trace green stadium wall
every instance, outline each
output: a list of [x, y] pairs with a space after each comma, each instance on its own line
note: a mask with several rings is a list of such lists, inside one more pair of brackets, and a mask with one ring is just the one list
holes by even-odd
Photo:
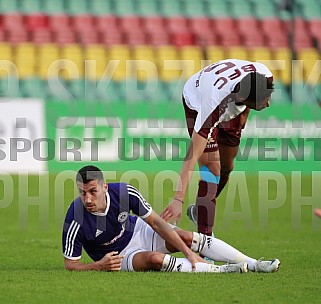
[[[46, 103], [46, 123], [48, 154], [47, 152], [48, 168], [49, 172], [59, 172], [63, 170], [78, 170], [82, 165], [90, 163], [98, 165], [104, 170], [120, 172], [131, 170], [137, 170], [148, 173], [152, 173], [166, 170], [179, 171], [189, 142], [184, 119], [183, 107], [178, 103], [157, 103], [136, 102], [130, 103], [122, 102], [112, 103], [76, 101], [70, 102], [63, 102], [56, 100], [51, 100]], [[304, 173], [321, 170], [321, 110], [319, 106], [314, 104], [294, 105], [288, 104], [274, 105], [260, 113], [252, 111], [243, 134], [239, 153], [236, 159], [235, 170], [251, 172], [266, 171], [276, 171], [285, 172], [300, 171]]]
[[[119, 172], [134, 170], [153, 173], [165, 170], [179, 172], [189, 141], [185, 125], [183, 109], [180, 103], [158, 103], [132, 102], [102, 103], [81, 101], [65, 102], [54, 100], [43, 101], [39, 99], [15, 99], [13, 100], [2, 100], [2, 110], [0, 114], [0, 171], [12, 173], [23, 172], [34, 173], [48, 171], [53, 173], [69, 170], [77, 170], [83, 164], [94, 163], [100, 166], [103, 170]], [[300, 171], [306, 173], [321, 170], [321, 121], [320, 106], [313, 104], [295, 105], [272, 103], [271, 107], [261, 112], [252, 111], [243, 134], [239, 152], [235, 164], [235, 170], [250, 172], [265, 171], [278, 171], [283, 172]]]

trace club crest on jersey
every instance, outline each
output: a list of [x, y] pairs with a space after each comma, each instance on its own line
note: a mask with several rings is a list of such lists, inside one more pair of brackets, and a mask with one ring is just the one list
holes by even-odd
[[124, 211], [125, 212], [121, 212], [118, 217], [118, 222], [122, 223], [122, 222], [126, 221], [126, 220], [128, 217], [128, 212]]

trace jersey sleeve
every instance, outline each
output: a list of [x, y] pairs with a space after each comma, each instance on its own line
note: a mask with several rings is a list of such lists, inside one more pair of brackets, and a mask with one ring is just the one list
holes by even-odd
[[146, 218], [147, 217], [152, 213], [152, 209], [151, 205], [147, 202], [139, 191], [134, 187], [128, 184], [127, 183], [127, 187], [129, 199], [129, 205], [134, 214], [142, 218]]
[[75, 260], [82, 258], [81, 257], [83, 244], [82, 246], [82, 232], [81, 225], [76, 221], [72, 218], [73, 208], [69, 208], [66, 217], [64, 224], [62, 236], [62, 249], [64, 257], [68, 259]]

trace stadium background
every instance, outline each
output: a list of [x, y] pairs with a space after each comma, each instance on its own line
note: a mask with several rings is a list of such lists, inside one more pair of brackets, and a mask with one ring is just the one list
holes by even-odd
[[[67, 165], [74, 169], [73, 160], [106, 162], [113, 163], [113, 170], [121, 170], [124, 163], [130, 169], [158, 170], [164, 168], [178, 170], [180, 162], [165, 161], [184, 155], [184, 143], [179, 151], [178, 145], [167, 141], [174, 136], [179, 143], [181, 138], [186, 138], [182, 109], [180, 105], [182, 88], [186, 79], [205, 65], [224, 58], [237, 58], [264, 62], [274, 73], [276, 91], [273, 96], [272, 107], [269, 112], [257, 116], [273, 129], [279, 126], [272, 119], [290, 122], [294, 120], [306, 121], [311, 129], [311, 121], [319, 121], [317, 105], [321, 99], [320, 61], [321, 35], [321, 5], [319, 0], [299, 1], [285, 1], [275, 0], [216, 1], [121, 0], [117, 1], [59, 0], [55, 1], [45, 0], [13, 1], [0, 0], [0, 95], [10, 101], [22, 98], [23, 105], [3, 101], [6, 110], [2, 112], [2, 120], [12, 121], [12, 126], [5, 122], [2, 127], [2, 136], [6, 144], [2, 145], [2, 162], [4, 170], [49, 171], [58, 172]], [[25, 153], [13, 151], [10, 139], [18, 137], [29, 138], [32, 145]], [[22, 113], [38, 113], [25, 120], [25, 127], [17, 126], [15, 111], [19, 107]], [[249, 157], [250, 167], [257, 171], [265, 168], [258, 165], [259, 151]], [[301, 132], [290, 135], [279, 131], [269, 133], [268, 137], [306, 137]], [[77, 159], [70, 151], [64, 157], [62, 150], [71, 149], [79, 144], [81, 157]], [[305, 163], [310, 162], [307, 171], [313, 166], [314, 155], [306, 152]], [[277, 142], [272, 146], [279, 161], [281, 143]], [[95, 127], [89, 128], [88, 120], [101, 116]], [[88, 138], [105, 138], [104, 142], [88, 142]], [[319, 129], [315, 127], [310, 137], [319, 137]], [[315, 150], [311, 143], [305, 142], [305, 150]], [[44, 102], [32, 109], [36, 98]], [[121, 155], [132, 162], [118, 162]], [[127, 127], [128, 120], [135, 124], [139, 127]], [[261, 132], [249, 135], [254, 138], [261, 137]], [[61, 142], [61, 138], [74, 138], [75, 140]], [[294, 161], [282, 169], [293, 168]], [[38, 138], [48, 138], [39, 142], [33, 143]], [[123, 137], [123, 146], [116, 140]], [[145, 142], [137, 142], [138, 138], [145, 138]], [[245, 167], [244, 162], [239, 165], [242, 171]], [[97, 157], [93, 157], [100, 151], [105, 151]], [[104, 117], [115, 120], [106, 122]], [[257, 124], [252, 130], [260, 129]], [[16, 159], [10, 155], [16, 152]], [[151, 159], [153, 163], [144, 162]]]

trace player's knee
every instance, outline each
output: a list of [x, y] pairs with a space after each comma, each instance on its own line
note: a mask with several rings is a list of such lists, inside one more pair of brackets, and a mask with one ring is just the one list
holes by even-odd
[[230, 162], [232, 163], [224, 164], [225, 165], [221, 167], [221, 171], [220, 174], [221, 176], [228, 175], [234, 170], [234, 162]]
[[148, 257], [148, 262], [150, 266], [150, 269], [157, 270], [161, 269], [163, 262], [165, 254], [158, 252], [150, 252], [150, 253]]
[[202, 166], [201, 169], [201, 171], [207, 171], [215, 175], [219, 175], [221, 169], [221, 165], [220, 162], [211, 162], [207, 164]]
[[218, 184], [219, 183], [220, 175], [220, 169], [215, 166], [209, 166], [203, 165], [200, 170], [200, 173], [202, 180], [206, 182]]
[[180, 237], [186, 245], [190, 248], [192, 243], [193, 237], [193, 233], [189, 231], [181, 230], [180, 229], [179, 235]]
[[210, 237], [205, 235], [201, 233], [193, 232], [192, 235], [192, 240], [191, 245], [190, 247], [192, 251], [197, 252], [201, 252], [205, 245], [208, 237], [209, 239]]

